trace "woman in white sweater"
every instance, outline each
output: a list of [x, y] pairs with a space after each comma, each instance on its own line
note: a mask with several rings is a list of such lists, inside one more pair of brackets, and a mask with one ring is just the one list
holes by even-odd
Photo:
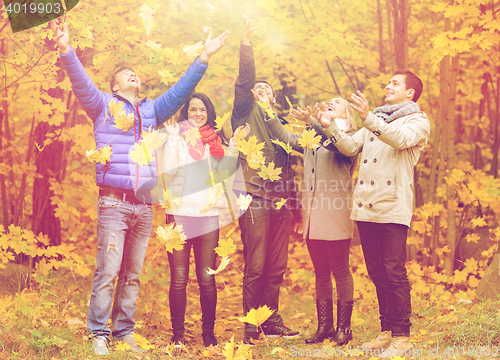
[[168, 254], [171, 276], [169, 298], [173, 333], [172, 342], [179, 346], [184, 342], [184, 323], [186, 303], [186, 288], [189, 275], [189, 262], [191, 247], [194, 252], [197, 278], [200, 290], [200, 299], [202, 311], [202, 336], [205, 347], [217, 345], [214, 329], [217, 299], [217, 290], [214, 276], [207, 273], [208, 268], [215, 269], [216, 254], [214, 250], [218, 245], [219, 233], [219, 210], [228, 207], [227, 190], [222, 179], [228, 179], [237, 169], [238, 152], [235, 139], [236, 134], [242, 130], [246, 137], [250, 130], [249, 126], [237, 128], [232, 139], [227, 142], [221, 131], [216, 133], [215, 124], [216, 115], [214, 105], [206, 94], [194, 93], [181, 109], [178, 121], [171, 119], [165, 123], [168, 137], [163, 150], [162, 167], [165, 177], [169, 203], [166, 219], [167, 224], [173, 223], [183, 226], [183, 231], [187, 238], [182, 250], [175, 250]]

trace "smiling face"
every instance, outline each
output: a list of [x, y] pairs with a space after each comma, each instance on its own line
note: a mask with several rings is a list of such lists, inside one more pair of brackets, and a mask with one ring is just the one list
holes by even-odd
[[139, 78], [132, 69], [127, 69], [122, 71], [121, 71], [115, 75], [115, 83], [113, 87], [113, 92], [124, 92], [132, 90], [139, 92], [141, 83]]
[[411, 101], [415, 92], [415, 89], [407, 89], [406, 84], [406, 76], [402, 74], [397, 74], [391, 79], [389, 83], [386, 87], [386, 95], [385, 102], [390, 105], [400, 104], [404, 102]]
[[341, 98], [333, 98], [328, 102], [327, 106], [327, 110], [329, 111], [332, 118], [347, 118], [346, 112], [346, 108], [345, 104], [342, 100]]
[[274, 104], [274, 95], [271, 87], [269, 84], [262, 82], [260, 82], [256, 84], [255, 83], [254, 90], [260, 91], [269, 101], [269, 103], [272, 107]]
[[193, 126], [200, 127], [206, 124], [208, 120], [207, 109], [204, 103], [201, 99], [197, 98], [192, 98], [189, 105], [187, 112], [189, 121]]

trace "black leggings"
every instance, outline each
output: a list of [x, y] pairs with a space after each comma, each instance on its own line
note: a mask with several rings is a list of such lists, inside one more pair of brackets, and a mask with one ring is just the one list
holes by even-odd
[[331, 278], [332, 272], [335, 279], [337, 292], [337, 300], [345, 301], [349, 301], [353, 300], [353, 291], [354, 293], [353, 278], [349, 266], [350, 239], [330, 241], [324, 240], [315, 240], [307, 239], [306, 241], [310, 256], [314, 266], [316, 278], [316, 294], [317, 300], [325, 300], [332, 299], [333, 295], [333, 290]]
[[[168, 253], [171, 276], [171, 282], [169, 292], [169, 297], [171, 317], [173, 332], [184, 332], [184, 323], [187, 298], [186, 293], [186, 289], [189, 276], [189, 262], [191, 247], [194, 251], [197, 279], [200, 290], [200, 300], [202, 311], [202, 330], [213, 330], [216, 316], [217, 294], [216, 284], [214, 275], [209, 275], [206, 270], [209, 268], [215, 269], [216, 258], [216, 254], [214, 250], [218, 245], [219, 234], [218, 227], [218, 217], [199, 217], [175, 216], [175, 221], [173, 215], [167, 215], [167, 224], [174, 222], [178, 225], [182, 224], [184, 232], [187, 236], [186, 242], [183, 249], [179, 251], [174, 250], [172, 254]], [[190, 236], [195, 230], [198, 236]], [[207, 229], [206, 233], [202, 230]]]

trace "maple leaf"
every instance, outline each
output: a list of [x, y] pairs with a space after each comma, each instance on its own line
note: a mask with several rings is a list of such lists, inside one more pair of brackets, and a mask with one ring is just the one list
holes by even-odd
[[120, 341], [118, 341], [118, 343], [115, 348], [116, 350], [121, 351], [127, 351], [132, 349], [130, 345], [128, 343], [124, 343]]
[[276, 140], [271, 140], [271, 142], [280, 146], [289, 154], [293, 151], [293, 149], [289, 144], [285, 144], [285, 143], [279, 140], [275, 139]]
[[265, 146], [264, 142], [259, 143], [256, 136], [252, 135], [253, 136], [250, 136], [248, 140], [242, 139], [238, 141], [237, 139], [238, 150], [244, 154], [244, 155], [248, 155], [252, 153], [260, 151]]
[[110, 116], [114, 117], [115, 116], [121, 116], [126, 113], [123, 109], [124, 104], [122, 103], [124, 102], [120, 102], [115, 99], [113, 99], [108, 102]]
[[173, 210], [179, 207], [182, 203], [182, 202], [179, 197], [179, 195], [175, 194], [170, 190], [172, 189], [167, 189], [163, 191], [163, 193], [166, 201], [163, 205], [162, 203], [162, 207], [168, 209]]
[[468, 242], [472, 242], [477, 243], [480, 238], [478, 234], [472, 233], [473, 234], [468, 234], [466, 237], [466, 241]]
[[156, 230], [156, 234], [164, 241], [165, 247], [168, 252], [173, 253], [173, 250], [178, 250], [178, 251], [182, 250], [186, 240], [187, 236], [183, 232], [183, 225], [178, 225], [174, 227], [175, 223], [172, 223], [164, 226], [159, 225]]
[[228, 343], [226, 343], [223, 350], [223, 354], [226, 360], [249, 360], [253, 358], [251, 349], [249, 352], [249, 344], [244, 344], [240, 345], [236, 350], [235, 346], [234, 335], [233, 335]]
[[133, 335], [133, 337], [137, 344], [142, 348], [146, 350], [154, 349], [155, 347], [154, 345], [150, 344], [148, 340], [144, 337], [134, 332]]
[[236, 202], [240, 207], [240, 209], [244, 211], [248, 209], [249, 206], [252, 201], [252, 197], [249, 193], [245, 196], [242, 194], [241, 193], [236, 201]]
[[277, 210], [281, 209], [284, 204], [286, 203], [286, 199], [282, 198], [281, 199], [280, 201], [275, 203], [276, 204], [276, 208]]
[[271, 108], [268, 101], [256, 101], [265, 111], [269, 118], [273, 118], [275, 115], [274, 111]]
[[156, 158], [152, 156], [154, 151], [152, 148], [147, 147], [145, 142], [141, 141], [141, 143], [138, 143], [134, 144], [134, 148], [130, 151], [130, 155], [132, 160], [140, 165], [147, 165]]
[[155, 24], [153, 18], [153, 13], [154, 15], [156, 11], [157, 10], [150, 7], [146, 4], [143, 4], [139, 9], [140, 11], [139, 15], [142, 19], [143, 24], [146, 31], [146, 35], [149, 36], [152, 29]]
[[184, 46], [183, 50], [186, 55], [191, 59], [193, 59], [197, 57], [200, 53], [203, 48], [203, 40], [192, 45], [188, 45]]
[[251, 309], [247, 314], [247, 315], [239, 319], [240, 322], [245, 322], [254, 325], [258, 327], [260, 326], [273, 314], [274, 310], [272, 310], [266, 305], [262, 306], [257, 309]]
[[320, 146], [321, 138], [321, 136], [316, 136], [317, 132], [313, 129], [309, 129], [311, 130], [306, 130], [302, 133], [300, 138], [298, 139], [298, 143], [303, 147], [307, 147], [313, 149], [315, 149]]
[[124, 114], [115, 116], [115, 127], [116, 127], [124, 131], [124, 132], [128, 132], [134, 125], [135, 121], [135, 116], [133, 113], [126, 115], [125, 116], [125, 111]]
[[197, 140], [201, 138], [199, 131], [197, 127], [194, 127], [184, 132], [186, 142], [190, 145], [193, 146], [195, 146], [197, 142]]
[[220, 200], [224, 195], [223, 189], [221, 185], [219, 183], [218, 185], [213, 187], [209, 189], [209, 195], [207, 196], [208, 204], [201, 209], [199, 213], [204, 214], [211, 210]]
[[154, 150], [155, 150], [163, 146], [168, 136], [165, 132], [161, 132], [157, 130], [152, 131], [152, 127], [149, 127], [148, 131], [143, 131], [142, 136], [143, 140], [146, 144], [146, 146]]
[[478, 217], [471, 220], [471, 224], [473, 228], [478, 227], [483, 227], [487, 225], [487, 224], [484, 219], [485, 218], [479, 217]]
[[224, 125], [229, 118], [230, 118], [231, 112], [227, 112], [221, 117], [217, 116], [215, 122], [216, 122], [216, 126], [215, 127], [217, 132], [221, 131]]
[[226, 268], [230, 261], [230, 257], [226, 256], [221, 259], [221, 262], [216, 270], [209, 268], [206, 270], [209, 275], [213, 275], [218, 274], [223, 270]]
[[285, 99], [286, 101], [289, 106], [290, 110], [294, 109], [293, 108], [293, 106], [291, 102], [287, 96], [285, 94]]
[[247, 162], [251, 169], [257, 169], [261, 167], [261, 166], [265, 164], [265, 158], [263, 155], [262, 151], [257, 151], [259, 152], [254, 152], [247, 156]]
[[261, 166], [261, 170], [262, 171], [258, 172], [258, 175], [265, 180], [268, 179], [272, 181], [275, 181], [280, 179], [281, 177], [278, 175], [282, 173], [282, 168], [276, 168], [274, 167], [275, 165], [273, 161], [267, 166], [263, 165]]
[[219, 241], [218, 247], [215, 248], [215, 252], [220, 256], [222, 257], [226, 257], [232, 254], [236, 251], [236, 244], [235, 246], [232, 238], [228, 238], [227, 240], [221, 239]]
[[112, 149], [111, 145], [107, 146], [106, 146], [99, 149], [95, 149], [87, 150], [86, 152], [86, 156], [89, 161], [94, 162], [101, 162], [99, 163], [104, 164], [108, 161], [110, 161], [110, 158], [112, 154]]

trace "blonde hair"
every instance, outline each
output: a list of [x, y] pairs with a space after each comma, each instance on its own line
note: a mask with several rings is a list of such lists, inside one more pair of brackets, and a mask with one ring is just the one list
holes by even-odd
[[348, 129], [342, 131], [346, 132], [353, 131], [357, 131], [357, 126], [355, 118], [355, 114], [353, 109], [348, 101], [341, 97], [336, 97], [331, 99], [339, 99], [344, 104], [345, 108], [346, 118], [350, 126]]

